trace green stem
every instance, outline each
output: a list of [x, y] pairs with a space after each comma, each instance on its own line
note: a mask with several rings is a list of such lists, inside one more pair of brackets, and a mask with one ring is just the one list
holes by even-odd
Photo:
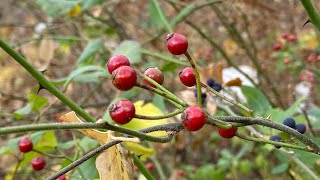
[[171, 96], [170, 96], [164, 92], [160, 90], [147, 85], [142, 84], [138, 83], [137, 82], [136, 86], [147, 90], [157, 94], [163, 97], [164, 97], [171, 103], [175, 106], [180, 109], [181, 108], [185, 106], [184, 103], [179, 102], [181, 101], [176, 101], [176, 99]]
[[264, 143], [268, 144], [277, 145], [283, 147], [291, 148], [300, 150], [309, 152], [313, 152], [313, 150], [312, 149], [308, 149], [307, 147], [298, 146], [282, 142], [278, 142], [270, 140], [263, 139], [251, 137], [249, 136], [245, 136], [238, 133], [237, 132], [236, 136], [242, 139], [255, 142], [260, 143]]
[[157, 87], [157, 88], [161, 90], [166, 94], [167, 94], [168, 97], [176, 102], [177, 102], [183, 106], [185, 107], [189, 105], [188, 104], [178, 97], [169, 91], [161, 85], [159, 84], [155, 81], [142, 73], [138, 71], [136, 71], [138, 75], [144, 79], [145, 79], [153, 85]]
[[201, 86], [205, 88], [210, 92], [230, 103], [235, 105], [236, 106], [237, 106], [245, 111], [251, 115], [253, 115], [253, 110], [248, 108], [242, 104], [229, 98], [218, 92], [213, 89], [207, 85], [203, 83], [201, 83]]
[[160, 177], [160, 180], [166, 180], [167, 179], [164, 172], [163, 171], [163, 170], [159, 162], [154, 156], [150, 156], [150, 159], [154, 164], [157, 170]]
[[36, 150], [36, 149], [31, 150], [38, 153], [39, 153], [39, 154], [53, 158], [66, 158], [62, 155], [57, 155], [51, 154]]
[[155, 179], [152, 175], [146, 168], [141, 160], [135, 155], [133, 155], [133, 159], [135, 164], [143, 175], [144, 175], [147, 180], [155, 180]]
[[181, 113], [185, 110], [184, 109], [180, 109], [178, 110], [164, 115], [156, 116], [148, 116], [135, 114], [134, 118], [140, 119], [151, 120], [159, 120], [167, 118], [172, 117]]
[[80, 107], [70, 99], [67, 97], [58, 89], [51, 83], [37, 70], [31, 65], [20, 55], [16, 52], [10, 47], [2, 40], [0, 38], [0, 47], [5, 51], [20, 64], [36, 79], [37, 79], [40, 84], [47, 90], [54, 95], [59, 99], [66, 105], [69, 107], [88, 122], [96, 122], [95, 118], [91, 116], [87, 113]]
[[320, 31], [320, 16], [317, 10], [311, 1], [312, 0], [300, 0], [302, 4], [307, 12], [311, 21], [318, 30]]
[[187, 66], [188, 64], [180, 60], [167, 56], [157, 53], [144, 49], [141, 50], [142, 54], [143, 54], [157, 58], [170, 62], [177, 64], [178, 64], [182, 65]]
[[201, 87], [200, 76], [196, 66], [191, 56], [187, 50], [185, 54], [185, 55], [189, 61], [190, 64], [193, 69], [196, 79], [196, 84], [197, 94], [197, 98], [198, 106], [202, 107], [202, 96]]

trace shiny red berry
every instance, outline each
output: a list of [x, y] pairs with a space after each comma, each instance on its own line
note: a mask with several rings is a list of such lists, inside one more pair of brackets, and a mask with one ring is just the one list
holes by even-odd
[[177, 33], [171, 33], [167, 35], [167, 48], [171, 54], [172, 53], [174, 55], [180, 55], [186, 53], [186, 52], [188, 48], [188, 42], [185, 36], [182, 35]]
[[218, 128], [218, 133], [219, 133], [221, 137], [226, 138], [230, 138], [234, 137], [234, 136], [236, 133], [238, 128], [236, 127], [235, 127], [228, 129], [224, 129]]
[[152, 162], [148, 162], [146, 165], [146, 168], [149, 170], [153, 170], [154, 168], [154, 164]]
[[44, 168], [46, 164], [45, 160], [41, 157], [34, 157], [36, 158], [32, 159], [31, 163], [33, 168], [35, 171], [39, 171], [43, 169]]
[[[164, 81], [164, 77], [162, 73], [158, 68], [154, 67], [150, 67], [143, 73], [147, 76], [155, 81], [159, 84], [162, 85]], [[150, 86], [154, 87], [154, 85], [153, 85], [146, 80], [144, 80], [143, 83]]]
[[182, 114], [181, 117], [184, 128], [188, 130], [189, 131], [197, 131], [203, 127], [206, 121], [206, 117], [204, 112], [203, 109], [198, 106], [191, 106], [187, 108], [186, 108]]
[[130, 64], [129, 60], [126, 56], [122, 55], [117, 55], [112, 57], [108, 60], [107, 64], [107, 68], [110, 74], [112, 74], [113, 71], [122, 66], [130, 66]]
[[284, 64], [287, 65], [290, 63], [290, 60], [286, 58], [286, 59], [283, 60]]
[[137, 77], [136, 71], [132, 68], [129, 66], [122, 66], [113, 71], [112, 76], [112, 82], [114, 86], [118, 89], [122, 91], [125, 91], [129, 90], [136, 85]]
[[185, 68], [181, 70], [180, 69], [179, 75], [180, 81], [186, 86], [191, 87], [195, 85], [196, 84], [196, 80], [194, 72], [192, 68], [188, 67], [186, 68]]
[[33, 148], [33, 144], [31, 140], [27, 137], [26, 137], [22, 139], [18, 142], [18, 147], [21, 152], [25, 153], [31, 151]]
[[132, 102], [128, 100], [121, 100], [113, 104], [109, 107], [109, 112], [111, 119], [115, 122], [119, 124], [125, 124], [127, 123], [134, 117], [135, 113], [135, 108]]

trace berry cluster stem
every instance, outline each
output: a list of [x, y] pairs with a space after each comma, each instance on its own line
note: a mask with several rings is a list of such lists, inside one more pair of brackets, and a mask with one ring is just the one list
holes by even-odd
[[191, 56], [187, 50], [185, 53], [185, 55], [187, 58], [194, 72], [196, 78], [196, 82], [197, 96], [197, 102], [198, 106], [202, 107], [202, 98], [201, 94], [202, 96], [201, 87], [200, 76], [196, 66]]
[[138, 76], [139, 76], [143, 78], [149, 82], [153, 85], [160, 89], [162, 91], [169, 97], [170, 97], [170, 99], [179, 104], [185, 107], [189, 105], [188, 104], [178, 97], [169, 91], [161, 85], [159, 84], [155, 81], [142, 73], [138, 71], [136, 71]]
[[203, 83], [201, 83], [201, 86], [205, 88], [210, 92], [230, 103], [235, 105], [236, 106], [237, 106], [245, 111], [251, 115], [253, 115], [253, 110], [248, 108], [244, 105], [227, 97], [220, 93], [216, 91], [207, 85]]
[[134, 118], [148, 120], [159, 120], [167, 118], [172, 117], [181, 113], [185, 110], [184, 109], [180, 109], [178, 110], [164, 115], [158, 116], [148, 116], [135, 114]]

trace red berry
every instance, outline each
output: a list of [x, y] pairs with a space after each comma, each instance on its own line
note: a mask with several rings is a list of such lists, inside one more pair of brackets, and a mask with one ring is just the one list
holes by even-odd
[[107, 67], [110, 74], [112, 74], [113, 71], [122, 66], [130, 66], [130, 64], [129, 60], [126, 56], [122, 55], [117, 55], [112, 57], [108, 60], [107, 65]]
[[204, 112], [203, 109], [197, 106], [191, 106], [187, 108], [186, 108], [182, 114], [181, 117], [184, 128], [188, 130], [189, 131], [197, 131], [203, 127], [206, 121], [206, 117]]
[[277, 51], [281, 49], [281, 44], [280, 43], [276, 43], [273, 48], [274, 51]]
[[146, 164], [146, 168], [149, 170], [153, 170], [154, 168], [154, 164], [151, 162], [150, 162]]
[[31, 140], [27, 137], [26, 137], [22, 139], [18, 142], [18, 147], [21, 152], [25, 153], [31, 151], [33, 148], [33, 144]]
[[221, 137], [226, 138], [232, 138], [235, 134], [236, 133], [238, 128], [236, 127], [235, 127], [228, 129], [224, 129], [218, 128], [218, 133], [219, 133]]
[[180, 80], [183, 84], [189, 87], [191, 87], [195, 85], [196, 84], [196, 80], [194, 72], [192, 68], [188, 67], [186, 68], [185, 68], [181, 70], [180, 70], [179, 74]]
[[188, 42], [185, 36], [182, 35], [177, 33], [171, 33], [167, 35], [167, 48], [171, 54], [172, 53], [174, 55], [180, 55], [186, 53], [186, 52], [188, 48]]
[[[159, 84], [162, 85], [164, 81], [164, 77], [162, 73], [158, 68], [154, 67], [149, 67], [149, 69], [148, 67], [144, 73], [144, 74], [155, 81]], [[146, 80], [144, 80], [143, 83], [150, 86], [154, 87], [154, 85], [153, 85]]]
[[132, 68], [129, 66], [122, 66], [113, 71], [112, 76], [112, 82], [115, 87], [120, 90], [125, 91], [129, 90], [136, 85], [137, 77], [136, 71]]
[[283, 35], [282, 33], [282, 38], [286, 40], [287, 38], [288, 40], [288, 34], [284, 33]]
[[290, 60], [286, 58], [287, 59], [283, 59], [285, 60], [283, 61], [285, 65], [289, 64]]
[[45, 166], [46, 164], [45, 160], [41, 157], [36, 157], [31, 161], [33, 169], [36, 171], [42, 170]]
[[290, 35], [288, 39], [290, 40], [288, 41], [295, 42], [297, 40], [296, 36], [292, 34], [293, 35]]
[[109, 112], [111, 119], [115, 122], [119, 124], [125, 124], [127, 123], [134, 117], [135, 113], [135, 108], [132, 102], [128, 100], [121, 100], [113, 104], [109, 107]]
[[66, 180], [66, 176], [64, 175], [61, 176], [56, 179], [57, 180]]
[[179, 169], [178, 172], [179, 176], [182, 176], [180, 177], [185, 176], [185, 171], [181, 169]]

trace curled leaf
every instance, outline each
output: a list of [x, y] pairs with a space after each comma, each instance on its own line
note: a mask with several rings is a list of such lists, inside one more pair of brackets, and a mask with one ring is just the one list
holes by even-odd
[[242, 82], [240, 78], [237, 78], [233, 79], [225, 83], [224, 86], [225, 87], [230, 86], [228, 87], [233, 86], [241, 86], [242, 84]]

